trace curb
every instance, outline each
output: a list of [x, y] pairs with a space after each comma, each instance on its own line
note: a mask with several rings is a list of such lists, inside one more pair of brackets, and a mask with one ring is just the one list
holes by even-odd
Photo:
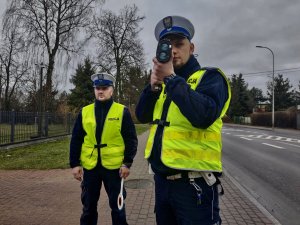
[[228, 177], [231, 182], [242, 192], [245, 196], [246, 197], [258, 208], [266, 217], [274, 223], [274, 225], [281, 225], [281, 223], [273, 216], [269, 213], [270, 212], [263, 207], [265, 206], [262, 206], [250, 192], [240, 184], [239, 184], [237, 180], [231, 176], [224, 166], [223, 167], [223, 171], [225, 176]]

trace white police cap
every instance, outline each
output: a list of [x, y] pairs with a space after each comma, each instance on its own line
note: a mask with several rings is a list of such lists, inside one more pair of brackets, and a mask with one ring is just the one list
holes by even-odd
[[106, 73], [97, 73], [92, 75], [91, 74], [91, 79], [93, 82], [93, 87], [104, 86], [114, 86], [115, 84], [115, 79], [113, 75]]
[[167, 35], [172, 34], [178, 34], [186, 37], [190, 40], [193, 38], [194, 34], [194, 27], [192, 23], [187, 19], [183, 17], [179, 16], [168, 16], [159, 21], [155, 28], [155, 36], [158, 41]]

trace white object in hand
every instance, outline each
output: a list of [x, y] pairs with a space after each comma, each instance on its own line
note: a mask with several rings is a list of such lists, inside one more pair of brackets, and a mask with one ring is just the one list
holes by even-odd
[[120, 210], [122, 210], [124, 204], [123, 189], [124, 182], [124, 178], [122, 178], [121, 181], [121, 185], [120, 192], [118, 196], [117, 203], [119, 211]]

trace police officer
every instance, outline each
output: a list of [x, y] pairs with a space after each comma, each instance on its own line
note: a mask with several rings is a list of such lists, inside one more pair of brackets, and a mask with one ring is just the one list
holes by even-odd
[[[74, 178], [81, 181], [82, 192], [81, 199], [83, 206], [83, 210], [80, 221], [80, 225], [96, 225], [98, 218], [97, 205], [100, 195], [100, 191], [103, 183], [109, 199], [109, 204], [111, 209], [112, 225], [123, 225], [127, 224], [126, 219], [125, 206], [119, 211], [117, 201], [120, 190], [121, 178], [127, 178], [131, 170], [129, 170], [137, 151], [137, 140], [136, 131], [129, 110], [124, 105], [114, 102], [112, 97], [114, 89], [115, 78], [112, 75], [104, 73], [98, 73], [91, 76], [93, 82], [95, 97], [96, 99], [94, 103], [83, 107], [76, 120], [73, 131], [70, 146], [70, 164]], [[125, 199], [126, 192], [124, 188], [123, 193]]]
[[154, 173], [155, 187], [155, 204], [156, 220], [158, 225], [200, 225], [222, 224], [219, 212], [218, 192], [217, 187], [219, 181], [217, 176], [222, 172], [221, 153], [222, 144], [221, 139], [222, 118], [228, 108], [230, 100], [230, 86], [223, 72], [217, 68], [202, 68], [193, 54], [195, 47], [191, 41], [194, 35], [194, 26], [188, 19], [178, 16], [168, 16], [159, 21], [155, 28], [155, 36], [157, 40], [167, 39], [171, 42], [172, 54], [170, 61], [163, 63], [153, 57], [153, 68], [149, 84], [142, 93], [136, 108], [136, 116], [141, 123], [151, 123], [152, 125], [145, 151], [145, 155]]

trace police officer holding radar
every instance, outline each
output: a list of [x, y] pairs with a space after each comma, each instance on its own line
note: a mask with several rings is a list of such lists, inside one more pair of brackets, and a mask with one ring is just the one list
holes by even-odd
[[103, 183], [109, 199], [109, 204], [111, 209], [112, 225], [127, 225], [124, 205], [119, 208], [119, 193], [126, 197], [125, 189], [121, 190], [121, 181], [129, 175], [130, 171], [129, 169], [136, 154], [137, 148], [137, 138], [135, 128], [129, 110], [123, 105], [115, 102], [112, 98], [114, 87], [115, 79], [112, 75], [104, 73], [98, 73], [91, 76], [94, 88], [94, 93], [96, 99], [94, 103], [83, 107], [76, 120], [73, 131], [70, 146], [70, 164], [74, 178], [81, 181], [82, 192], [81, 199], [83, 206], [83, 210], [80, 221], [80, 225], [96, 225], [98, 218], [97, 206], [100, 195], [100, 191]]
[[194, 25], [187, 19], [180, 16], [168, 16], [159, 21], [155, 28], [155, 36], [158, 42], [157, 53], [153, 61], [153, 68], [149, 84], [142, 93], [136, 108], [136, 116], [141, 123], [152, 123], [145, 151], [145, 156], [148, 160], [150, 168], [154, 173], [155, 187], [155, 204], [156, 220], [158, 225], [204, 225], [221, 224], [218, 194], [218, 184], [220, 184], [218, 177], [222, 172], [221, 152], [222, 148], [221, 132], [222, 126], [222, 118], [228, 108], [230, 100], [230, 86], [224, 74], [220, 69], [201, 67], [194, 55], [195, 45], [191, 42], [194, 35]]

